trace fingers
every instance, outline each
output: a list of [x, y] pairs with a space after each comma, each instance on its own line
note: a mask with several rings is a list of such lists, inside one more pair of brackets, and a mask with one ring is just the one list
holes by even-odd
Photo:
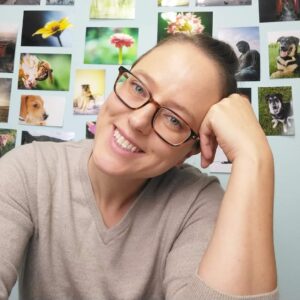
[[209, 121], [209, 117], [206, 116], [206, 117], [203, 122], [199, 133], [200, 138], [201, 160], [201, 166], [202, 168], [206, 168], [212, 163], [214, 159], [217, 146], [218, 145], [216, 137], [210, 125]]
[[211, 136], [202, 136], [201, 143], [201, 166], [202, 168], [206, 168], [213, 162], [218, 144], [217, 143], [216, 138]]

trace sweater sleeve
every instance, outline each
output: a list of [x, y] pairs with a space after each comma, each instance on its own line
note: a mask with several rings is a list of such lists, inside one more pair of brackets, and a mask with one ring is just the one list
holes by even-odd
[[20, 149], [16, 149], [9, 152], [0, 159], [0, 247], [0, 300], [7, 299], [17, 279], [22, 263], [27, 244], [32, 234], [33, 229], [28, 202], [28, 175], [25, 171], [23, 165], [25, 161], [30, 164], [31, 160], [28, 151], [30, 147], [19, 147]]
[[[200, 300], [241, 300], [245, 299], [258, 300], [278, 300], [278, 291], [277, 289], [269, 293], [259, 295], [239, 296], [227, 295], [219, 291], [213, 289], [206, 285], [204, 281], [197, 274], [199, 264], [213, 233], [214, 226], [217, 218], [220, 205], [224, 193], [219, 183], [215, 180], [207, 183], [198, 193], [195, 197], [196, 198], [186, 217], [184, 224], [169, 253], [166, 264], [164, 278], [165, 300], [183, 300], [187, 299]], [[194, 187], [189, 187], [190, 191], [195, 190]]]

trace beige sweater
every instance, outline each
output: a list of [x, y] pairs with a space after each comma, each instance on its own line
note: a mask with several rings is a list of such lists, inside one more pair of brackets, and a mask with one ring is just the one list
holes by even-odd
[[63, 300], [67, 299], [112, 300], [156, 300], [160, 299], [185, 300], [193, 299], [209, 300], [216, 299], [223, 300], [246, 299], [272, 300], [277, 299], [277, 291], [264, 295], [248, 297], [233, 297], [224, 295], [206, 286], [196, 275], [197, 268], [212, 233], [223, 192], [216, 178], [201, 174], [196, 168], [189, 166], [175, 168], [160, 176], [149, 181], [128, 212], [118, 224], [109, 229], [106, 228], [97, 209], [87, 170], [87, 162], [91, 151], [92, 141], [83, 141], [57, 144], [46, 142], [22, 146], [10, 152], [0, 159], [0, 300], [7, 298], [19, 274], [20, 298], [28, 300]]

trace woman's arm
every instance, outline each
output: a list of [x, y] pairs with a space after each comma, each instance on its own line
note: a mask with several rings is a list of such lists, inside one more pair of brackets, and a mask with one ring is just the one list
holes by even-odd
[[212, 239], [201, 262], [198, 273], [201, 279], [209, 286], [226, 294], [237, 295], [250, 295], [268, 292], [276, 289], [276, 268], [273, 241], [273, 206], [274, 174], [273, 157], [266, 138], [247, 99], [238, 95], [233, 95], [221, 101], [210, 109], [202, 125], [200, 131], [202, 159], [202, 167], [206, 167], [212, 161], [217, 142], [233, 164], [230, 179], [222, 203]]

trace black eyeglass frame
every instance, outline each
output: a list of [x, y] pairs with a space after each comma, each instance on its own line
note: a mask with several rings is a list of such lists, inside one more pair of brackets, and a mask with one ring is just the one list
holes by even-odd
[[[114, 84], [114, 92], [118, 99], [127, 107], [132, 110], [136, 110], [141, 108], [145, 106], [149, 103], [153, 103], [157, 108], [152, 118], [151, 123], [153, 129], [156, 134], [165, 142], [171, 146], [176, 147], [181, 145], [185, 143], [189, 140], [191, 139], [195, 141], [200, 140], [199, 136], [184, 119], [175, 112], [172, 110], [166, 107], [161, 105], [153, 99], [151, 92], [147, 89], [141, 80], [130, 71], [121, 65], [118, 70], [119, 70], [119, 73]], [[164, 139], [156, 130], [154, 126], [154, 122], [156, 118], [158, 113], [161, 108], [168, 110], [179, 118], [187, 125], [190, 130], [190, 135], [182, 142], [177, 144], [173, 144]], [[125, 72], [128, 73], [135, 78], [141, 83], [148, 93], [149, 95], [149, 99], [144, 103], [137, 107], [132, 107], [125, 102], [118, 93], [117, 90], [117, 84], [119, 79]]]

